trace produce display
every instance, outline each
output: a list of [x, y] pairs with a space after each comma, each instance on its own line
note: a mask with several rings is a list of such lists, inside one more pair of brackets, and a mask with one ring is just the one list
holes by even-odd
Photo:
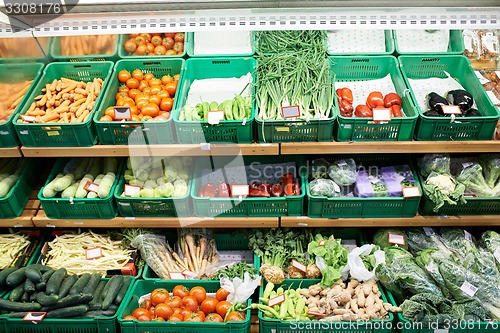
[[402, 102], [400, 96], [393, 92], [389, 93], [384, 96], [380, 91], [374, 91], [369, 93], [364, 104], [358, 104], [354, 108], [354, 99], [351, 89], [345, 87], [336, 89], [336, 93], [340, 111], [342, 116], [346, 117], [350, 117], [354, 116], [362, 118], [373, 118], [373, 110], [379, 108], [385, 108], [390, 109], [391, 117], [402, 117], [403, 115], [401, 109]]
[[135, 56], [165, 56], [180, 55], [184, 54], [184, 50], [185, 34], [183, 32], [171, 33], [153, 33], [129, 34], [123, 45], [123, 49], [128, 55]]
[[114, 53], [117, 36], [115, 35], [86, 35], [84, 36], [64, 36], [60, 37], [59, 51], [61, 56], [72, 56], [95, 55], [106, 55]]
[[434, 92], [432, 92], [427, 95], [428, 105], [428, 111], [424, 112], [424, 115], [436, 117], [437, 116], [451, 116], [452, 113], [448, 113], [446, 108], [443, 108], [443, 106], [458, 106], [460, 111], [459, 115], [467, 117], [475, 117], [481, 115], [477, 109], [473, 108], [474, 104], [474, 100], [471, 94], [464, 90], [460, 89], [458, 90], [454, 90], [448, 91], [444, 97]]
[[499, 50], [500, 46], [500, 34], [495, 30], [476, 30], [466, 29], [462, 31], [465, 48], [464, 55], [472, 60], [486, 60], [493, 61], [499, 58], [500, 56]]
[[201, 286], [195, 286], [190, 289], [182, 285], [176, 285], [170, 292], [164, 288], [158, 288], [151, 291], [150, 295], [143, 300], [134, 311], [126, 315], [121, 319], [128, 320], [166, 322], [206, 322], [219, 323], [237, 321], [242, 321], [246, 319], [246, 313], [242, 311], [234, 311], [234, 305], [227, 301], [228, 293], [224, 289], [220, 289], [214, 294], [207, 293], [206, 289]]
[[207, 31], [198, 31], [193, 33], [193, 37], [194, 37], [192, 54], [197, 56], [218, 55], [229, 55], [252, 54], [253, 52], [252, 43], [253, 45], [252, 37], [253, 33], [250, 31], [219, 31], [215, 34]]
[[118, 160], [112, 156], [105, 158], [73, 158], [69, 160], [62, 170], [49, 183], [45, 185], [42, 191], [43, 198], [53, 198], [57, 197], [64, 198], [106, 198], [110, 195], [116, 176], [118, 169]]
[[8, 298], [0, 300], [0, 308], [2, 315], [11, 318], [24, 318], [28, 312], [46, 312], [45, 317], [57, 319], [68, 318], [94, 318], [100, 316], [110, 317], [115, 314], [132, 282], [132, 278], [116, 275], [109, 279], [101, 279], [100, 274], [84, 274], [80, 276], [72, 275], [63, 268], [57, 269], [38, 264], [20, 268], [10, 268], [0, 273], [0, 286], [5, 290], [9, 291]]
[[17, 158], [4, 158], [0, 160], [0, 199], [5, 197], [9, 194], [11, 189], [15, 185], [19, 178], [20, 173], [22, 172], [23, 166], [27, 161]]
[[33, 36], [28, 38], [0, 38], [0, 58], [11, 58], [36, 57], [45, 58], [44, 53], [48, 53], [49, 38], [45, 37], [37, 37], [36, 40]]
[[17, 233], [13, 233], [9, 234], [0, 234], [0, 270], [6, 269], [8, 267], [12, 265], [14, 261], [23, 250], [29, 246], [30, 242], [29, 236]]
[[[108, 107], [99, 121], [154, 121], [168, 120], [173, 106], [178, 83], [180, 77], [179, 73], [173, 76], [165, 75], [160, 78], [156, 78], [154, 74], [144, 72], [140, 69], [136, 69], [131, 73], [126, 70], [121, 70], [117, 75], [118, 81], [124, 85], [119, 87], [115, 97], [116, 105]], [[129, 117], [117, 116], [114, 107], [127, 107], [130, 111]]]
[[190, 176], [188, 172], [192, 164], [192, 157], [129, 157], [124, 175], [126, 184], [121, 196], [125, 196], [147, 198], [156, 198], [185, 197], [188, 191], [188, 181]]
[[0, 124], [6, 122], [15, 111], [17, 108], [33, 82], [33, 80], [28, 81], [19, 82], [11, 83], [13, 82], [0, 83]]
[[249, 119], [252, 115], [252, 98], [248, 96], [244, 98], [240, 95], [236, 95], [232, 100], [227, 100], [219, 103], [217, 101], [197, 103], [194, 108], [187, 104], [181, 111], [179, 117], [179, 121], [207, 121], [211, 122], [210, 112], [215, 111], [223, 111], [224, 120], [242, 120], [245, 118]]
[[86, 121], [90, 116], [94, 108], [97, 99], [101, 92], [104, 82], [101, 78], [96, 78], [91, 82], [79, 82], [64, 77], [49, 84], [42, 89], [41, 94], [35, 97], [35, 102], [32, 102], [27, 112], [18, 119], [17, 123], [81, 123]]

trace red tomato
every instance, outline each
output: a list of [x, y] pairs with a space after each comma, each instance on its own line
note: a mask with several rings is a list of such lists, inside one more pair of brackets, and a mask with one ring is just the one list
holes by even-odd
[[176, 33], [177, 32], [172, 32], [174, 33], [164, 33], [165, 37], [169, 37], [173, 39], [175, 37]]
[[154, 74], [150, 73], [146, 73], [145, 75], [144, 73], [144, 80], [148, 81], [148, 82], [155, 77]]
[[158, 322], [166, 322], [164, 321], [166, 320], [161, 317], [157, 317], [155, 318], [151, 321]]
[[158, 45], [157, 47], [156, 45], [154, 51], [155, 55], [159, 55], [159, 56], [167, 54], [166, 53], [167, 49], [162, 45]]
[[191, 289], [189, 295], [193, 297], [195, 297], [194, 298], [198, 304], [201, 304], [206, 297], [206, 289], [200, 286], [196, 286]]
[[227, 316], [226, 320], [227, 322], [232, 321], [241, 321], [245, 320], [246, 316], [245, 313], [236, 311], [231, 311]]
[[216, 307], [218, 302], [219, 302], [216, 298], [208, 297], [201, 303], [200, 308], [205, 314], [216, 312]]
[[377, 108], [383, 108], [384, 106], [384, 101], [382, 93], [378, 91], [374, 91], [369, 94], [366, 101], [366, 107], [367, 105], [370, 109]]
[[184, 42], [185, 36], [185, 34], [181, 32], [177, 33], [176, 33], [174, 37], [174, 41], [177, 42]]
[[226, 289], [222, 288], [219, 288], [216, 293], [216, 298], [218, 301], [222, 301], [226, 300], [229, 295], [229, 293]]
[[123, 320], [127, 321], [128, 320], [134, 320], [138, 319], [133, 316], [129, 315], [124, 317], [123, 316]]
[[231, 303], [227, 301], [220, 301], [216, 306], [216, 312], [223, 317], [225, 317], [229, 308], [231, 307]]
[[181, 314], [177, 313], [176, 313], [171, 316], [170, 317], [168, 320], [170, 322], [182, 322], [184, 318]]
[[182, 305], [186, 308], [192, 311], [196, 311], [198, 308], [198, 303], [195, 297], [191, 296], [184, 296], [186, 297], [182, 298]]
[[136, 50], [136, 54], [141, 56], [143, 55], [147, 55], [148, 51], [146, 44], [141, 44], [137, 46]]
[[137, 308], [132, 312], [132, 316], [136, 317], [134, 318], [139, 318], [140, 316], [145, 315], [149, 316], [149, 311], [143, 308]]
[[[142, 107], [141, 112], [144, 116], [146, 116], [155, 117], [159, 115], [160, 110], [158, 105], [153, 103], [148, 103]], [[168, 291], [167, 293], [167, 298], [168, 296]], [[154, 299], [153, 302], [154, 304]], [[165, 301], [164, 299], [163, 302]]]
[[174, 80], [172, 76], [168, 75], [164, 75], [163, 77], [162, 75], [161, 81], [163, 85], [167, 85], [168, 83], [172, 83]]
[[153, 44], [149, 43], [146, 44], [146, 45], [148, 53], [149, 55], [149, 53], [153, 53], [155, 48], [155, 46]]
[[139, 69], [135, 69], [132, 73], [132, 77], [137, 80], [139, 81], [143, 80], [143, 74], [142, 70]]
[[211, 313], [207, 315], [204, 321], [207, 322], [222, 322], [224, 321], [222, 317], [222, 316], [218, 315], [220, 314], [215, 313]]
[[173, 99], [171, 98], [163, 98], [160, 103], [160, 110], [165, 111], [171, 111], [173, 107]]
[[128, 93], [128, 96], [133, 99], [135, 100], [136, 96], [142, 92], [138, 89], [130, 89]]
[[194, 312], [189, 309], [185, 308], [184, 309], [183, 308], [179, 314], [183, 317], [183, 318], [188, 315], [193, 313]]
[[162, 38], [160, 36], [156, 35], [151, 37], [151, 42], [155, 47], [161, 45], [162, 43]]
[[141, 45], [146, 44], [146, 41], [144, 37], [142, 36], [137, 36], [136, 38], [135, 36], [135, 41], [137, 45]]
[[126, 86], [130, 89], [137, 89], [139, 86], [139, 82], [138, 80], [133, 78], [129, 78], [126, 82]]
[[196, 313], [193, 313], [189, 315], [185, 317], [184, 318], [184, 322], [203, 322], [204, 320], [204, 319], [200, 314]]
[[147, 33], [143, 33], [139, 35], [144, 38], [146, 42], [150, 42], [151, 40], [151, 34]]
[[143, 80], [140, 81], [138, 89], [141, 91], [145, 91], [143, 90], [149, 87], [148, 81], [147, 81], [143, 79]]
[[169, 295], [169, 293], [167, 289], [163, 288], [158, 288], [152, 291], [150, 298], [152, 302], [152, 304], [156, 306], [158, 304], [163, 303], [168, 299]]
[[166, 300], [165, 304], [169, 305], [172, 308], [180, 308], [182, 305], [182, 299], [178, 296], [171, 296]]
[[[150, 86], [150, 91], [152, 95], [156, 95], [160, 93], [159, 92], [163, 90], [161, 86], [162, 85], [154, 84]], [[151, 82], [154, 80], [150, 81]]]
[[160, 106], [161, 98], [157, 95], [152, 95], [151, 97], [150, 95], [149, 102], [152, 103], [153, 103], [159, 106]]
[[161, 88], [162, 82], [161, 84], [161, 79], [159, 79], [154, 77], [150, 79], [148, 83], [150, 87], [156, 86], [160, 86]]
[[180, 314], [182, 312], [182, 308], [178, 307], [179, 308], [174, 308], [173, 310], [174, 314]]
[[168, 50], [172, 49], [175, 43], [174, 39], [170, 37], [165, 37], [162, 42], [162, 45]]
[[151, 321], [151, 316], [147, 315], [142, 315], [136, 319], [139, 319], [137, 320], [143, 322], [147, 322]]
[[175, 83], [170, 83], [166, 85], [165, 84], [165, 89], [169, 94], [171, 97], [175, 96], [176, 91], [177, 87], [177, 84]]
[[180, 42], [175, 42], [174, 47], [173, 45], [173, 50], [177, 52], [183, 52], [184, 48], [184, 44]]
[[131, 77], [131, 73], [126, 70], [121, 70], [118, 74], [118, 80], [123, 83], [127, 82]]
[[162, 303], [159, 303], [155, 308], [154, 314], [156, 317], [160, 317], [166, 320], [173, 314], [173, 311], [171, 307], [166, 304]]
[[150, 300], [147, 300], [143, 301], [140, 305], [140, 307], [145, 309], [148, 310], [151, 308], [152, 304]]
[[136, 51], [137, 45], [135, 39], [128, 39], [124, 44], [124, 48], [127, 53], [134, 53]]

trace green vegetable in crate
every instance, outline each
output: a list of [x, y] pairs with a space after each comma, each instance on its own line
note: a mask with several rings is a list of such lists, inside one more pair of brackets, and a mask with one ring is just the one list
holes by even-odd
[[483, 171], [484, 176], [486, 183], [489, 187], [494, 188], [498, 183], [500, 176], [500, 154], [485, 154], [479, 156], [479, 158]]
[[450, 156], [447, 154], [426, 154], [419, 162], [419, 166], [420, 172], [422, 176], [427, 177], [433, 172], [440, 174], [450, 174]]
[[340, 188], [335, 182], [329, 179], [313, 179], [309, 184], [310, 191], [311, 195], [315, 196], [338, 197], [341, 195]]
[[416, 263], [433, 279], [436, 284], [441, 290], [445, 298], [451, 298], [451, 294], [447, 288], [444, 280], [439, 270], [439, 268], [434, 258], [439, 258], [448, 259], [452, 256], [450, 252], [444, 252], [440, 250], [430, 249], [426, 249], [418, 252], [415, 258]]
[[[17, 233], [10, 234], [4, 234], [0, 235], [0, 253], [2, 254], [0, 257], [0, 270], [4, 269], [10, 266], [13, 262], [13, 261], [20, 252], [30, 245], [30, 241], [28, 236]], [[1, 275], [3, 271], [0, 274], [0, 287], [3, 285]]]
[[279, 53], [285, 50], [292, 50], [292, 51], [304, 49], [308, 49], [312, 47], [318, 48], [324, 52], [326, 52], [326, 46], [327, 36], [326, 31], [316, 30], [277, 30], [275, 31], [260, 31], [256, 32], [256, 40], [257, 50], [259, 54], [268, 53]]
[[20, 163], [20, 159], [16, 158], [10, 158], [7, 162], [0, 170], [0, 198], [3, 198], [7, 196], [12, 188], [16, 183], [23, 168], [23, 163]]
[[233, 265], [221, 268], [216, 272], [210, 276], [211, 279], [218, 280], [222, 277], [228, 278], [232, 280], [237, 277], [243, 280], [245, 273], [249, 273], [251, 278], [255, 278], [258, 274], [257, 269], [245, 262], [238, 262]]
[[496, 191], [491, 188], [487, 185], [486, 181], [483, 175], [483, 171], [482, 166], [474, 162], [473, 164], [463, 169], [457, 178], [457, 182], [458, 182], [464, 185], [466, 189], [470, 191], [480, 197], [493, 197], [497, 195]]
[[453, 253], [447, 248], [442, 239], [433, 228], [429, 227], [424, 228], [409, 228], [405, 229], [406, 238], [408, 245], [409, 249], [414, 253], [424, 250], [434, 249], [435, 250], [439, 250], [450, 255]]
[[210, 111], [223, 111], [224, 115], [224, 120], [241, 120], [251, 117], [251, 109], [252, 97], [243, 97], [240, 95], [236, 95], [232, 100], [227, 100], [220, 103], [214, 101], [210, 102], [202, 102], [195, 105], [195, 107], [186, 104], [181, 111], [179, 117], [180, 121], [208, 121]]
[[317, 262], [319, 260], [323, 262], [326, 267], [321, 272], [322, 277], [321, 286], [326, 288], [331, 286], [342, 277], [342, 271], [347, 262], [348, 249], [341, 244], [341, 239], [337, 239], [332, 236], [326, 238], [319, 234], [315, 236], [314, 240], [309, 243], [308, 248], [308, 252], [310, 256], [314, 255]]
[[[404, 237], [406, 237], [404, 232], [400, 229], [396, 228], [379, 228], [373, 237], [373, 244], [378, 245], [383, 251], [387, 248], [393, 247], [395, 244], [391, 242], [390, 241], [390, 236], [393, 235], [401, 235]], [[404, 244], [397, 244], [398, 247], [406, 250], [407, 248], [406, 240], [404, 240]]]
[[500, 234], [494, 231], [487, 231], [482, 235], [481, 240], [481, 245], [486, 249], [492, 254], [495, 256], [496, 260], [496, 264], [499, 269], [500, 269]]
[[465, 186], [457, 181], [449, 174], [439, 174], [435, 172], [431, 172], [427, 178], [423, 185], [423, 192], [435, 205], [433, 209], [434, 212], [438, 212], [439, 210], [445, 203], [451, 205], [457, 205], [458, 203], [465, 204], [466, 202], [465, 197], [464, 199]]

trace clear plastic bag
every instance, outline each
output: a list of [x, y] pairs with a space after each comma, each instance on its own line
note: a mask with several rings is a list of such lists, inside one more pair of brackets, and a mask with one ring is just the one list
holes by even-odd
[[[377, 267], [381, 264], [385, 264], [385, 252], [379, 249], [378, 246], [371, 244], [366, 244], [352, 250], [348, 255], [347, 263], [344, 268], [343, 273], [347, 271], [353, 279], [361, 281], [368, 281], [376, 278], [375, 273]], [[367, 265], [373, 266], [368, 269]], [[371, 262], [368, 265], [367, 262]]]
[[355, 183], [357, 175], [356, 164], [353, 159], [344, 159], [333, 162], [328, 169], [328, 175], [334, 182], [340, 186], [349, 186]]
[[319, 158], [321, 159], [316, 159], [311, 162], [311, 174], [310, 176], [314, 179], [327, 178], [328, 176], [328, 169], [330, 165], [328, 161], [323, 158]]
[[450, 174], [450, 156], [447, 154], [426, 154], [420, 161], [419, 165], [420, 173], [425, 177], [429, 176], [433, 172], [440, 174]]
[[237, 277], [232, 280], [225, 277], [221, 278], [220, 283], [221, 288], [222, 288], [229, 292], [229, 295], [226, 300], [233, 304], [236, 302], [239, 302], [245, 304], [254, 292], [259, 286], [261, 281], [261, 277], [257, 275], [253, 277], [247, 272], [244, 275], [244, 279]]
[[310, 189], [311, 195], [315, 196], [338, 197], [341, 195], [341, 190], [339, 186], [333, 181], [329, 179], [315, 179], [308, 184]]
[[203, 274], [209, 265], [219, 261], [215, 240], [213, 236], [213, 231], [210, 229], [191, 229], [178, 229], [178, 241], [176, 245], [176, 252], [184, 264], [184, 268], [189, 271], [197, 274], [198, 276]]
[[159, 278], [168, 280], [170, 277], [170, 270], [174, 268], [170, 267], [170, 263], [175, 261], [167, 248], [165, 237], [160, 235], [152, 234], [142, 234], [137, 236], [132, 240], [131, 245], [139, 250], [142, 257]]

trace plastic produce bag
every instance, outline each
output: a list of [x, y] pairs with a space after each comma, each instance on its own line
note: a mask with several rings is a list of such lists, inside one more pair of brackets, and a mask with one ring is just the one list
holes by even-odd
[[340, 188], [335, 182], [329, 179], [315, 179], [308, 184], [310, 189], [311, 195], [315, 196], [338, 197], [341, 195]]
[[429, 176], [433, 172], [440, 174], [450, 174], [450, 156], [447, 154], [426, 154], [421, 160], [419, 164], [420, 173], [425, 177]]
[[341, 186], [349, 186], [355, 183], [357, 173], [355, 160], [351, 159], [346, 159], [344, 160], [339, 160], [332, 163], [328, 169], [328, 176], [337, 184]]
[[385, 264], [385, 251], [380, 250], [378, 246], [371, 244], [367, 244], [353, 249], [348, 255], [347, 263], [343, 270], [348, 272], [352, 278], [361, 281], [368, 281], [376, 278], [375, 273], [376, 268], [381, 264]]
[[131, 246], [137, 248], [140, 252], [142, 257], [153, 271], [157, 274], [156, 275], [162, 279], [170, 279], [169, 271], [165, 267], [162, 263], [162, 257], [165, 256], [169, 258], [173, 261], [174, 260], [170, 254], [166, 246], [166, 241], [164, 236], [152, 234], [142, 234], [135, 237], [131, 242]]
[[368, 174], [365, 170], [361, 170], [357, 176], [355, 187], [355, 195], [362, 198], [375, 197], [388, 197], [389, 194], [388, 189], [383, 179]]
[[311, 177], [315, 179], [326, 178], [328, 178], [328, 169], [330, 165], [328, 161], [323, 158], [319, 158], [321, 159], [316, 159], [311, 162]]
[[237, 277], [232, 280], [226, 277], [222, 277], [220, 281], [220, 286], [230, 293], [228, 297], [227, 296], [227, 301], [233, 304], [239, 302], [245, 304], [254, 292], [259, 286], [262, 277], [256, 275], [253, 279], [248, 272], [245, 272], [243, 281], [241, 278]]

